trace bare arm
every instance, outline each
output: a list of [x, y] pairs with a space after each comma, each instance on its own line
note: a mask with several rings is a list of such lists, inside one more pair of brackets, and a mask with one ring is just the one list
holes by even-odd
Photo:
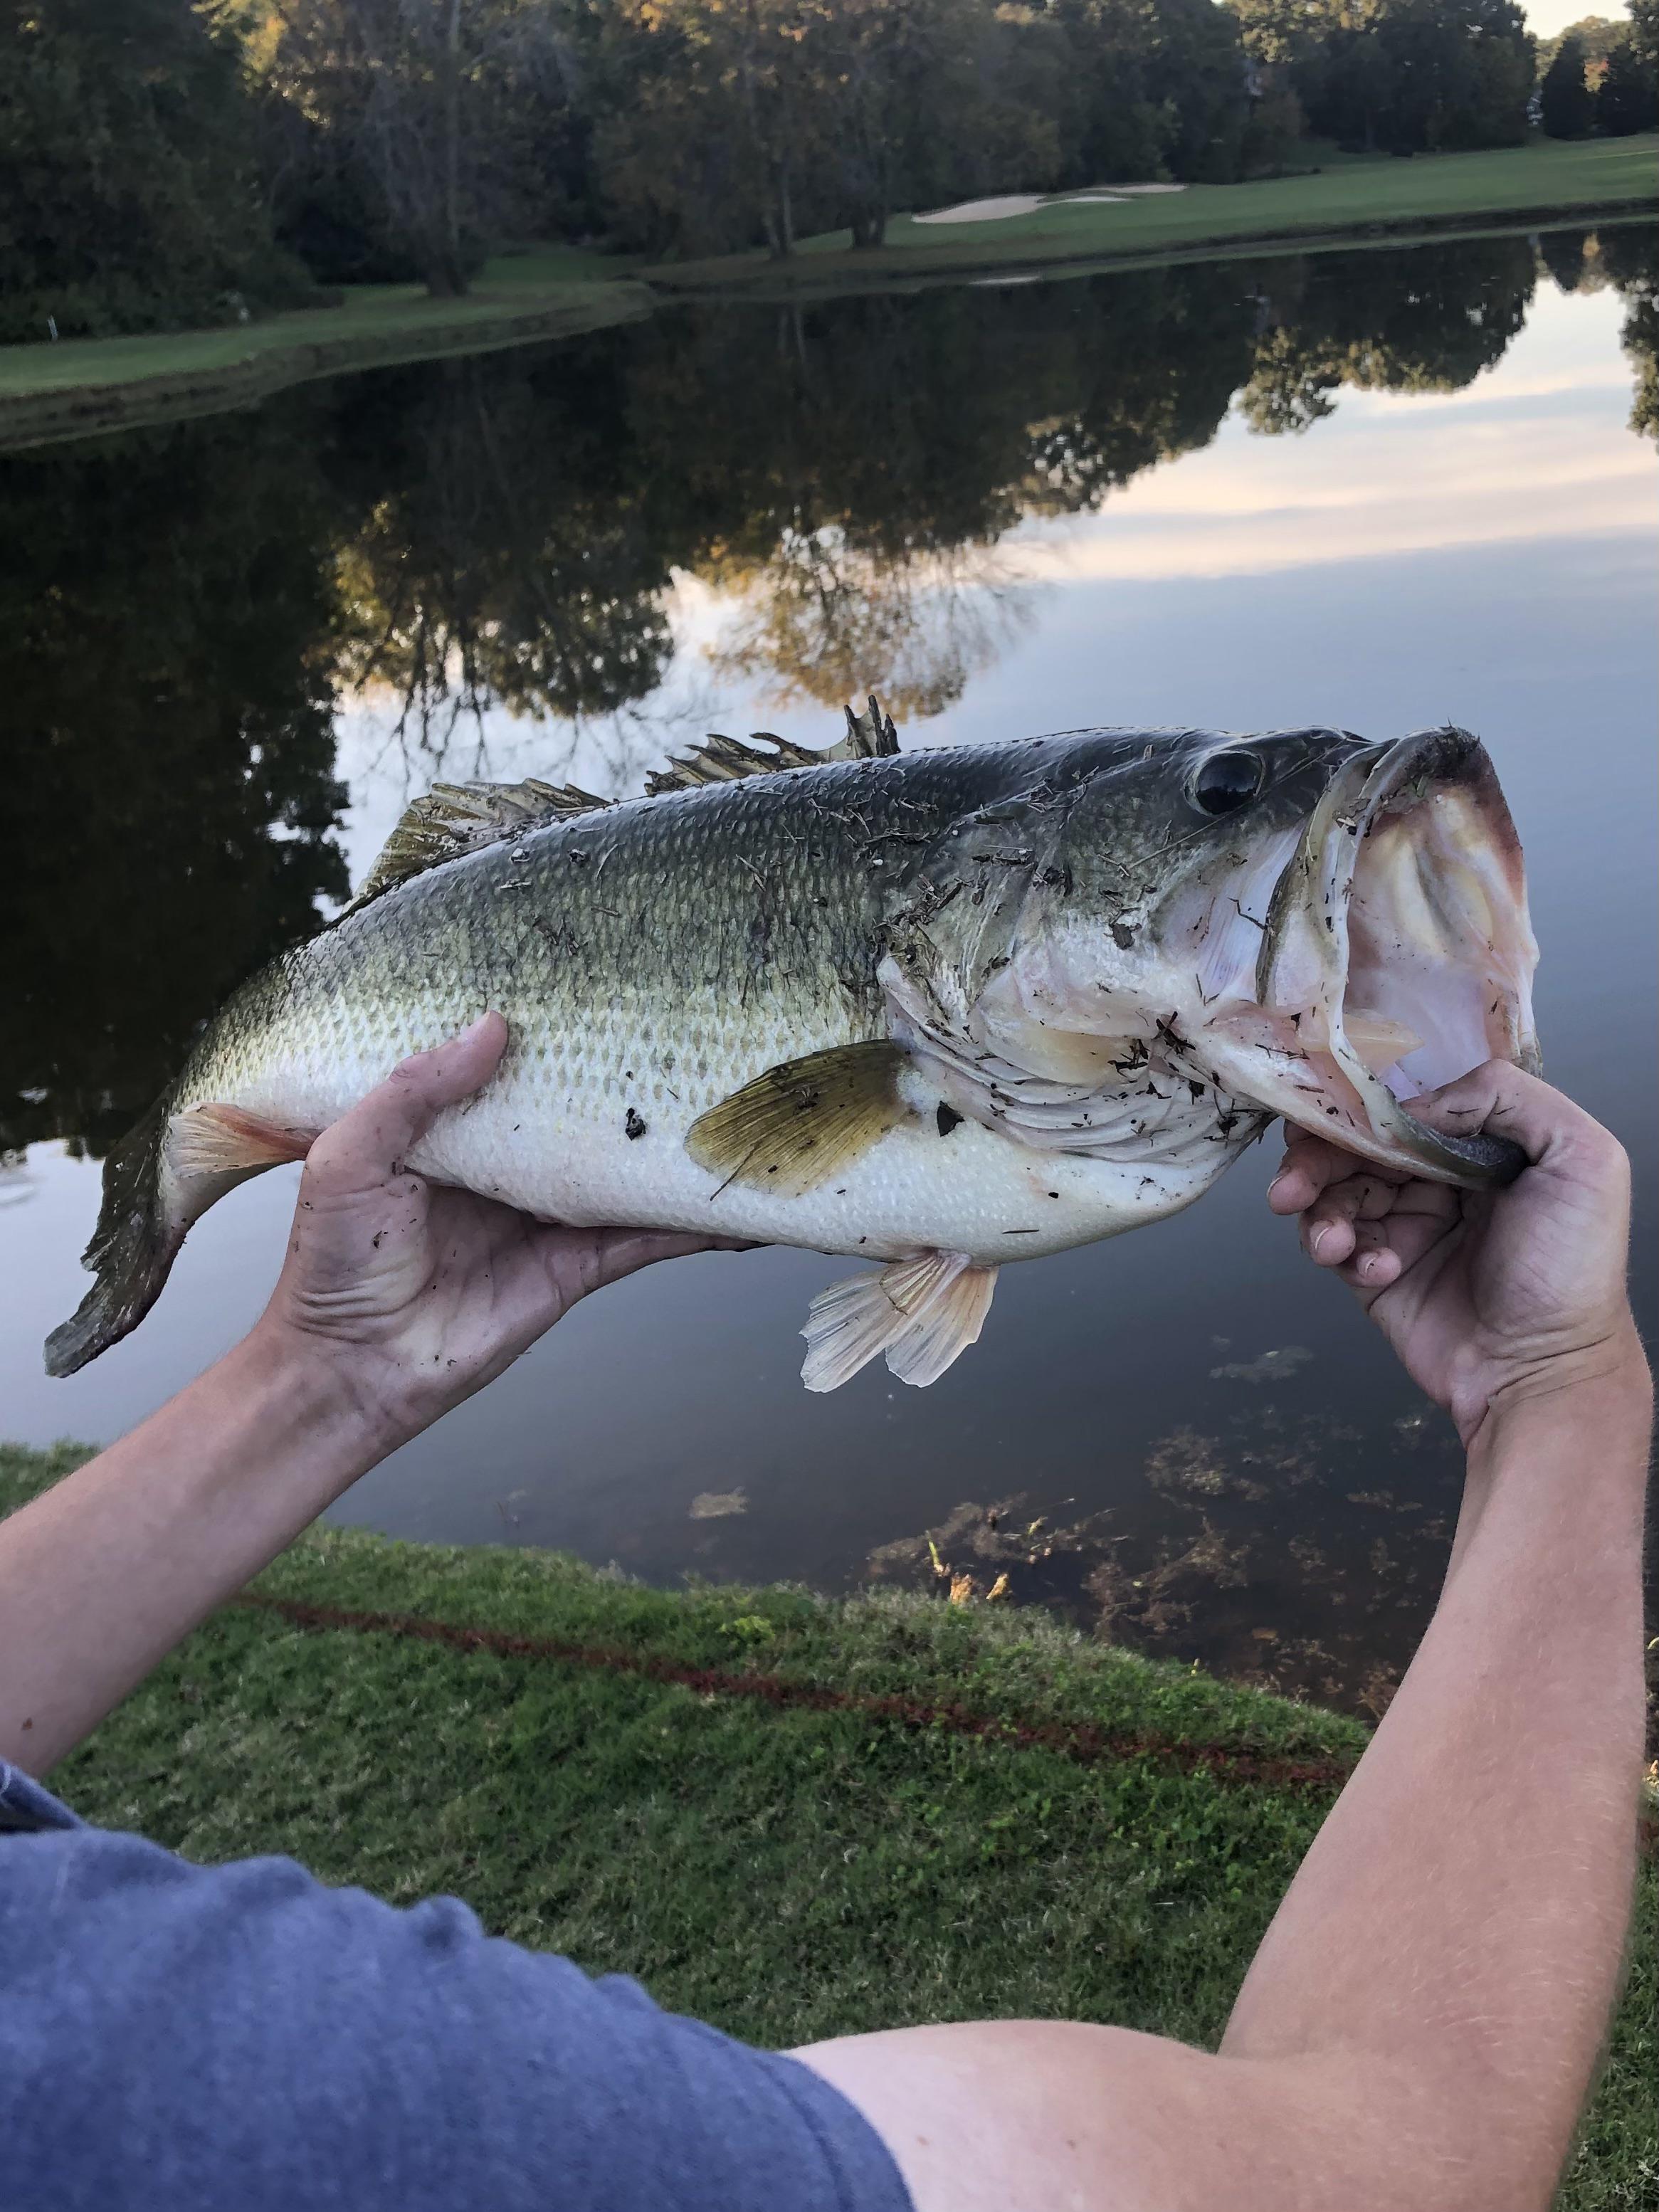
[[1550, 2202], [1606, 2027], [1629, 1909], [1641, 1736], [1639, 1537], [1651, 1394], [1623, 1291], [1628, 1175], [1618, 1146], [1565, 1100], [1511, 1069], [1486, 1068], [1421, 1108], [1443, 1127], [1494, 1128], [1522, 1142], [1534, 1164], [1509, 1193], [1479, 1199], [1377, 1173], [1316, 1140], [1294, 1136], [1272, 1198], [1277, 1211], [1300, 1213], [1310, 1254], [1349, 1281], [1419, 1382], [1455, 1414], [1469, 1449], [1468, 1486], [1447, 1587], [1423, 1644], [1376, 1737], [1305, 1861], [1252, 1966], [1218, 2057], [1119, 2030], [1022, 2022], [908, 2031], [819, 2045], [802, 2055], [860, 2103], [900, 2159], [921, 2212], [1096, 2207], [1109, 2212], [1540, 2212]]
[[694, 1237], [555, 1230], [463, 1192], [428, 1186], [398, 1163], [439, 1111], [476, 1091], [494, 1071], [507, 1039], [505, 1022], [492, 1014], [452, 1043], [409, 1062], [312, 1147], [285, 1265], [269, 1308], [249, 1338], [137, 1430], [0, 1525], [0, 1757], [43, 1775], [204, 1617], [246, 1582], [362, 1473], [502, 1370], [582, 1295], [657, 1259], [703, 1248]]
[[[1626, 1197], [1623, 1155], [1565, 1100], [1509, 1070], [1482, 1070], [1422, 1109], [1455, 1127], [1492, 1126], [1522, 1140], [1534, 1164], [1510, 1194], [1479, 1200], [1381, 1175], [1313, 1140], [1294, 1138], [1273, 1203], [1299, 1214], [1312, 1256], [1346, 1276], [1421, 1384], [1455, 1413], [1470, 1449], [1470, 1481], [1445, 1596], [1389, 1717], [1301, 1870], [1248, 1978], [1218, 2057], [1112, 2027], [1017, 2021], [897, 2032], [819, 2045], [802, 2056], [861, 2106], [895, 2150], [921, 2212], [1528, 2212], [1547, 2203], [1604, 2027], [1628, 1899], [1639, 1729], [1638, 1523], [1650, 1393], [1622, 1288]], [[432, 1115], [488, 1079], [506, 1036], [495, 1020], [407, 1068], [313, 1148], [283, 1282], [252, 1339], [149, 1424], [0, 1528], [0, 1751], [39, 1771], [72, 1744], [179, 1638], [368, 1466], [495, 1374], [583, 1292], [692, 1240], [549, 1231], [461, 1194], [428, 1189], [396, 1164]]]

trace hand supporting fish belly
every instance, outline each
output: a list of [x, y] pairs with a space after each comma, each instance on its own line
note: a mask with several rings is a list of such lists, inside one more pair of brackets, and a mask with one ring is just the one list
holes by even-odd
[[980, 1334], [1000, 1265], [1121, 1232], [1193, 1203], [1275, 1115], [1331, 1135], [1352, 1152], [1455, 1184], [1503, 1182], [1519, 1166], [1500, 1143], [1450, 1139], [1414, 1121], [1408, 1101], [1494, 1056], [1536, 1068], [1529, 992], [1535, 961], [1520, 848], [1490, 761], [1472, 735], [1448, 727], [1376, 745], [1323, 727], [1254, 735], [1109, 729], [905, 754], [873, 703], [833, 754], [718, 738], [618, 804], [542, 783], [441, 787], [410, 808], [353, 903], [331, 927], [242, 987], [199, 1040], [174, 1085], [107, 1158], [88, 1297], [47, 1342], [48, 1370], [70, 1374], [136, 1326], [156, 1298], [189, 1227], [227, 1190], [307, 1146], [398, 1062], [498, 1008], [513, 1034], [500, 1073], [479, 1097], [444, 1115], [409, 1158], [411, 1169], [556, 1221], [686, 1230], [857, 1255], [884, 1263], [812, 1301], [804, 1380], [832, 1389], [880, 1352], [901, 1380], [930, 1383]]

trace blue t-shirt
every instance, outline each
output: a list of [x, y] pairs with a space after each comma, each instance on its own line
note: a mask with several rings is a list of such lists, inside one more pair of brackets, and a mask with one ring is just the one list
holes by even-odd
[[0, 2198], [44, 2212], [910, 2212], [910, 2199], [888, 2151], [858, 2110], [808, 2068], [658, 2008], [637, 1984], [486, 1936], [471, 1911], [452, 1898], [398, 1911], [360, 1890], [327, 1888], [293, 1861], [272, 1856], [201, 1869], [139, 1838], [88, 1827], [31, 1778], [0, 1761]]

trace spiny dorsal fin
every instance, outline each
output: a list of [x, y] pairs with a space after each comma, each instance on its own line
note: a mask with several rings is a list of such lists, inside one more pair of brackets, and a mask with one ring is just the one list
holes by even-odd
[[684, 1147], [696, 1164], [720, 1178], [720, 1190], [732, 1184], [793, 1197], [804, 1195], [851, 1165], [884, 1138], [906, 1114], [896, 1083], [905, 1057], [899, 1046], [881, 1039], [829, 1048], [769, 1069], [705, 1112], [688, 1131]]
[[844, 708], [848, 726], [848, 736], [833, 750], [830, 757], [854, 759], [891, 757], [899, 751], [896, 728], [890, 716], [884, 714], [874, 693], [867, 696], [867, 714], [860, 718], [850, 705]]
[[756, 732], [746, 741], [716, 733], [688, 754], [673, 758], [665, 769], [647, 774], [645, 788], [649, 796], [804, 767], [892, 756], [899, 750], [896, 726], [872, 694], [864, 717], [846, 707], [848, 735], [830, 748], [814, 750], [771, 732]]
[[514, 784], [440, 784], [408, 807], [343, 916], [355, 912], [396, 884], [479, 848], [512, 838], [543, 825], [609, 806], [613, 803], [570, 786], [556, 787], [533, 777]]

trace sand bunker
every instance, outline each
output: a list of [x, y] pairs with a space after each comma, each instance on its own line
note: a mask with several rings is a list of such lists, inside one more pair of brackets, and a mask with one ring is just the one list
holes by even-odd
[[923, 224], [945, 224], [995, 220], [1030, 213], [1043, 204], [1040, 195], [1021, 194], [978, 199], [914, 217], [915, 222]]
[[1046, 205], [1105, 204], [1124, 202], [1133, 197], [1183, 191], [1187, 186], [1178, 184], [1153, 183], [1118, 186], [1060, 196], [1019, 194], [986, 198], [913, 216], [917, 224], [942, 225], [992, 221], [1029, 214]]

